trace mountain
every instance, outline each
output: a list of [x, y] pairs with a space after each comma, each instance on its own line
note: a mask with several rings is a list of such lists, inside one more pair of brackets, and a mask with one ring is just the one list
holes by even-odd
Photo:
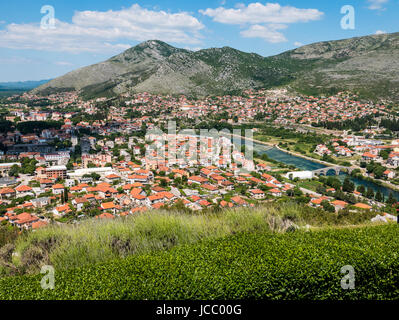
[[285, 85], [306, 94], [334, 93], [338, 91], [349, 89], [366, 97], [387, 99], [399, 101], [399, 33], [395, 33], [324, 42], [309, 45], [274, 56], [265, 58], [257, 54], [242, 52], [229, 47], [205, 49], [195, 52], [176, 48], [157, 40], [146, 41], [104, 62], [76, 70], [36, 88], [33, 92], [43, 94], [68, 90], [80, 90], [84, 97], [110, 96], [126, 92], [148, 92], [162, 94], [182, 94], [200, 96], [238, 93], [246, 89], [268, 88]]
[[203, 50], [196, 52], [175, 48], [163, 42], [154, 40], [142, 43], [104, 62], [73, 71], [38, 88], [34, 92], [43, 94], [61, 90], [81, 89], [84, 96], [92, 96], [111, 95], [117, 93], [121, 93], [131, 90], [136, 92], [145, 91], [163, 94], [182, 94], [204, 96], [210, 94], [218, 94], [238, 92], [248, 88], [278, 85], [284, 80], [284, 75], [279, 75], [271, 63], [260, 55], [245, 53], [228, 47]]
[[40, 86], [52, 80], [41, 80], [39, 81], [33, 81], [13, 82], [0, 82], [0, 90], [20, 90], [22, 91], [31, 90]]
[[384, 99], [399, 102], [399, 33], [375, 35], [336, 41], [330, 41], [313, 44], [280, 54], [274, 58], [282, 61], [286, 61], [293, 65], [292, 70], [295, 74], [295, 79], [290, 85], [297, 90], [308, 94], [333, 93], [343, 90], [353, 91], [364, 97], [376, 99]]

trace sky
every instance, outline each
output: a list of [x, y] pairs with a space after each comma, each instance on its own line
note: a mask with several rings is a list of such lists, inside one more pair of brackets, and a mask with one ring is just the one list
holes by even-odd
[[[305, 45], [321, 41], [336, 40], [374, 34], [399, 32], [399, 0], [272, 0], [268, 1], [244, 0], [206, 0], [198, 1], [176, 0], [132, 0], [14, 0], [12, 1], [0, 1], [0, 82], [38, 80], [55, 78], [75, 69], [103, 61], [147, 40], [162, 40], [174, 46], [195, 51], [212, 47], [228, 46], [247, 52], [254, 52], [264, 56], [270, 56]], [[349, 11], [343, 10], [351, 6]]]

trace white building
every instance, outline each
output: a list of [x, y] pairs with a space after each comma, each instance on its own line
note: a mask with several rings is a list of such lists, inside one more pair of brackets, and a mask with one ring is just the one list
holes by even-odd
[[286, 178], [291, 179], [296, 179], [294, 178], [303, 179], [311, 179], [315, 176], [313, 172], [314, 171], [293, 171], [295, 172], [290, 172], [285, 175]]

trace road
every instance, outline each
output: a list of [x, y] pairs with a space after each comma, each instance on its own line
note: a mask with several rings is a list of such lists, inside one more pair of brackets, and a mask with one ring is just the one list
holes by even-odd
[[305, 195], [307, 194], [317, 197], [321, 197], [322, 195], [315, 192], [311, 190], [303, 188], [300, 188], [300, 189]]

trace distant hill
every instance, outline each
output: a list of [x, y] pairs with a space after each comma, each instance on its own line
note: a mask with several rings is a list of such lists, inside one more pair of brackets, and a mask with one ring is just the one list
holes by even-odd
[[104, 62], [76, 70], [36, 88], [33, 92], [44, 94], [60, 91], [73, 90], [80, 90], [83, 96], [89, 98], [101, 96], [110, 96], [127, 92], [141, 92], [145, 91], [158, 94], [182, 94], [200, 96], [238, 93], [247, 89], [269, 88], [277, 86], [289, 86], [297, 91], [309, 94], [332, 93], [348, 89], [370, 98], [380, 98], [399, 101], [399, 33], [360, 37], [344, 40], [323, 42], [309, 45], [274, 56], [265, 58], [257, 54], [242, 52], [229, 47], [205, 49], [195, 52], [176, 48], [157, 40], [146, 41]]
[[39, 81], [34, 81], [14, 82], [0, 82], [0, 90], [17, 91], [26, 91], [31, 90], [40, 86], [52, 80], [41, 80]]

